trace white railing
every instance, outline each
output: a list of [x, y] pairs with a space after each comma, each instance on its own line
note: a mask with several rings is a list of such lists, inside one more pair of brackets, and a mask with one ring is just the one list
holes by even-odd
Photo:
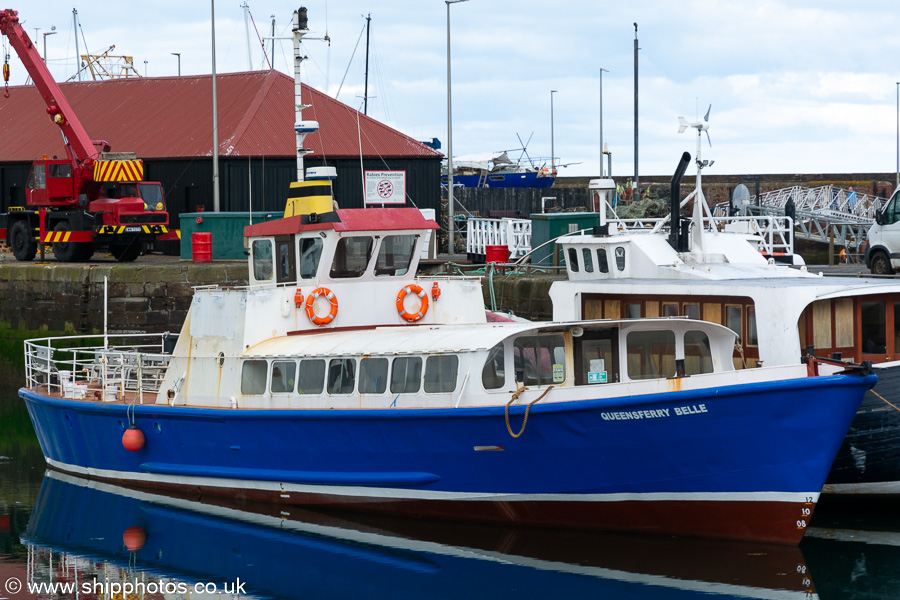
[[497, 218], [488, 218], [472, 217], [467, 220], [467, 254], [486, 255], [486, 247], [502, 245], [508, 248], [510, 255], [510, 260], [523, 256], [531, 250], [531, 221], [527, 219]]
[[106, 401], [127, 400], [143, 401], [143, 394], [157, 394], [171, 356], [170, 351], [176, 337], [168, 334], [119, 334], [106, 336], [100, 335], [53, 337], [25, 341], [25, 363], [27, 388], [42, 389], [69, 399], [93, 399]]

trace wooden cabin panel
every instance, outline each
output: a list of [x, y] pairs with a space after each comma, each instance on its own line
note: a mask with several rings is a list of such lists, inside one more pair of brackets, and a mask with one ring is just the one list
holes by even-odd
[[702, 306], [702, 318], [704, 321], [711, 322], [718, 324], [723, 324], [722, 313], [722, 305], [719, 303], [704, 303]]
[[606, 319], [621, 318], [621, 301], [617, 300], [604, 300], [604, 315]]
[[599, 299], [589, 298], [584, 301], [584, 308], [582, 318], [586, 320], [601, 319], [603, 318], [603, 301]]
[[813, 303], [813, 343], [816, 348], [832, 348], [832, 321], [831, 300], [821, 300]]
[[854, 346], [854, 321], [853, 317], [854, 311], [852, 298], [841, 298], [834, 301], [834, 322], [835, 324], [834, 347], [850, 347]]
[[645, 317], [650, 318], [655, 318], [660, 316], [660, 310], [658, 301], [646, 301], [645, 304]]

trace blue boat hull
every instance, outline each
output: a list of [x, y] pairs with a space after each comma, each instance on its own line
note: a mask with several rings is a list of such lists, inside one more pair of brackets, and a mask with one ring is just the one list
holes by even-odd
[[[479, 175], [453, 175], [454, 185], [461, 185], [465, 187], [516, 188], [551, 188], [556, 177], [548, 176], [538, 176], [537, 172], [511, 172], [496, 174], [486, 177]], [[447, 185], [448, 180], [447, 176], [442, 176], [442, 184]]]
[[[829, 468], [866, 390], [874, 384], [875, 376], [839, 375], [625, 398], [534, 405], [522, 437], [509, 436], [502, 408], [370, 410], [238, 410], [140, 405], [132, 407], [134, 421], [146, 437], [146, 445], [136, 453], [124, 450], [121, 440], [129, 421], [124, 405], [55, 399], [22, 389], [42, 449], [51, 467], [85, 476], [148, 488], [187, 488], [211, 495], [225, 495], [303, 505], [336, 504], [362, 509], [482, 520], [597, 529], [621, 529], [795, 543], [803, 534]], [[524, 407], [510, 409], [513, 431], [522, 422]]]

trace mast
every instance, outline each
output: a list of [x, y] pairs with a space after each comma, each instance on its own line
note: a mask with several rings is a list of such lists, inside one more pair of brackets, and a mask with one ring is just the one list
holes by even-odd
[[78, 30], [77, 9], [73, 8], [73, 20], [75, 31], [76, 55], [76, 67], [78, 80], [82, 81], [80, 61], [80, 51], [78, 39]]
[[248, 72], [253, 70], [252, 64], [251, 53], [250, 35], [249, 28], [249, 6], [246, 0], [244, 0], [242, 6], [244, 14], [245, 26], [245, 34], [246, 38], [247, 48]]
[[371, 14], [369, 13], [366, 19], [367, 20], [366, 33], [367, 38], [366, 51], [365, 85], [364, 92], [364, 108], [363, 113], [367, 115], [368, 86], [369, 58], [370, 29]]
[[304, 156], [311, 152], [304, 148], [303, 143], [308, 131], [304, 131], [302, 116], [302, 111], [310, 106], [302, 104], [301, 71], [301, 65], [305, 57], [301, 56], [300, 47], [303, 36], [309, 33], [307, 11], [306, 7], [300, 7], [293, 15], [294, 74], [295, 84], [295, 124], [297, 159], [297, 181], [301, 182], [305, 180], [304, 169]]

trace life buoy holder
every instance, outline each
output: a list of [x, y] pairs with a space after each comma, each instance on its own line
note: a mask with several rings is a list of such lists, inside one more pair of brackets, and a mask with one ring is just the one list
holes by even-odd
[[[311, 323], [320, 326], [327, 325], [333, 321], [338, 311], [338, 302], [333, 292], [326, 287], [320, 287], [311, 292], [307, 298], [305, 304], [305, 308], [307, 316]], [[330, 303], [330, 310], [329, 314], [321, 317], [317, 316], [315, 309], [315, 302], [320, 296], [324, 296]]]
[[[416, 322], [422, 319], [428, 311], [429, 305], [428, 295], [418, 284], [411, 284], [402, 288], [397, 297], [396, 304], [397, 310], [401, 318], [408, 322]], [[418, 312], [410, 312], [406, 310], [404, 303], [406, 296], [411, 293], [416, 294], [420, 300], [420, 307]]]

